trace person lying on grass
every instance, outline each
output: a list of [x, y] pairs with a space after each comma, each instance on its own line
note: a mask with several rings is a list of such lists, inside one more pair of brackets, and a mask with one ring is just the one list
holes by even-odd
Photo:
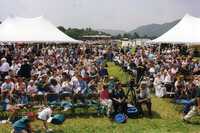
[[13, 126], [13, 131], [12, 129], [11, 133], [32, 133], [34, 132], [32, 128], [30, 123], [35, 120], [35, 113], [31, 112], [28, 112], [26, 116], [20, 119], [13, 123], [12, 128]]

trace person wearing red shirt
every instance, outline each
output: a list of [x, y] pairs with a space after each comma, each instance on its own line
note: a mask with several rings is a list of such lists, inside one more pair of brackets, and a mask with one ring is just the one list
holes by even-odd
[[102, 105], [107, 107], [107, 115], [110, 116], [112, 109], [112, 99], [111, 101], [110, 96], [106, 85], [103, 85], [103, 87], [100, 92], [100, 102]]

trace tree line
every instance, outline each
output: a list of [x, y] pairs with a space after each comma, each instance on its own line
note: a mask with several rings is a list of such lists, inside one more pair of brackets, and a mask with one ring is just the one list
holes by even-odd
[[[99, 31], [89, 28], [82, 29], [74, 28], [70, 28], [66, 29], [62, 26], [58, 26], [57, 28], [64, 33], [73, 38], [77, 39], [81, 39], [83, 37], [81, 36], [90, 35], [111, 35], [104, 32]], [[137, 33], [136, 32], [132, 34], [129, 33], [119, 34], [115, 36], [112, 36], [113, 39], [120, 39], [125, 38], [132, 39], [147, 38], [152, 39], [155, 37], [148, 37], [147, 35], [143, 36], [141, 36]]]

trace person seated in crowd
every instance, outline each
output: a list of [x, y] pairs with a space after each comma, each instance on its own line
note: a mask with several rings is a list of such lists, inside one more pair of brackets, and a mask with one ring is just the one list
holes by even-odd
[[191, 73], [188, 69], [188, 65], [186, 64], [182, 64], [179, 71], [180, 74], [184, 75], [184, 77], [185, 77], [191, 74]]
[[83, 90], [84, 87], [82, 83], [81, 82], [81, 75], [77, 73], [76, 73], [72, 78], [70, 82], [70, 83], [72, 86], [73, 94], [73, 98], [74, 102], [77, 102], [77, 100], [81, 100], [82, 104], [83, 103], [85, 102], [84, 95], [84, 88]]
[[35, 94], [36, 96], [38, 91], [36, 86], [35, 84], [35, 81], [34, 80], [30, 80], [27, 87], [27, 91], [29, 95], [33, 98], [35, 97]]
[[108, 76], [108, 72], [106, 68], [102, 66], [101, 65], [99, 71], [99, 75], [102, 79], [103, 78], [106, 76]]
[[97, 70], [96, 67], [92, 66], [89, 66], [88, 69], [88, 73], [90, 78], [95, 79], [96, 78], [98, 73], [97, 74]]
[[166, 94], [166, 89], [164, 85], [163, 86], [162, 82], [159, 72], [155, 77], [153, 85], [154, 85], [155, 91], [155, 95], [158, 97], [164, 97]]
[[16, 83], [15, 92], [16, 95], [15, 95], [17, 99], [17, 103], [20, 104], [24, 105], [27, 104], [28, 104], [28, 99], [26, 93], [26, 86], [25, 82], [24, 82], [22, 77], [18, 77], [18, 79]]
[[81, 90], [80, 90], [82, 94], [86, 94], [88, 89], [88, 85], [86, 81], [81, 78], [80, 78], [79, 82], [80, 84]]
[[36, 85], [38, 92], [39, 95], [43, 94], [42, 95], [48, 91], [48, 79], [46, 74], [42, 75], [40, 78], [39, 76], [37, 82], [36, 80]]
[[143, 81], [142, 81], [138, 91], [138, 93], [136, 97], [137, 98], [137, 102], [136, 104], [138, 105], [136, 105], [142, 115], [143, 113], [142, 105], [145, 104], [146, 104], [148, 111], [148, 115], [151, 116], [152, 116], [151, 103], [152, 105], [151, 100], [150, 91], [148, 87], [147, 88], [147, 83]]
[[11, 77], [10, 76], [6, 76], [4, 81], [2, 85], [1, 86], [1, 91], [2, 99], [7, 98], [11, 99], [12, 96], [13, 98], [13, 94], [15, 87], [15, 85], [11, 79]]
[[189, 78], [189, 80], [186, 84], [186, 86], [185, 91], [187, 92], [185, 92], [187, 97], [186, 99], [193, 99], [196, 95], [197, 91], [196, 93], [198, 87], [197, 86], [193, 81], [194, 80], [192, 76], [190, 80]]
[[175, 99], [181, 99], [185, 97], [184, 88], [185, 90], [186, 83], [183, 76], [182, 75], [178, 77], [175, 83]]
[[48, 86], [49, 90], [48, 92], [53, 93], [59, 94], [62, 90], [60, 89], [62, 89], [60, 85], [57, 81], [57, 80], [53, 78], [50, 80], [49, 87]]
[[70, 83], [70, 75], [69, 75], [66, 73], [61, 74], [63, 75], [62, 78], [63, 76], [62, 80], [62, 84], [61, 85], [63, 92], [61, 93], [72, 93], [72, 85]]
[[164, 82], [166, 89], [167, 92], [173, 92], [173, 90], [174, 92], [173, 87], [172, 75], [170, 71], [171, 70], [166, 70], [165, 73]]
[[197, 87], [200, 87], [200, 74], [199, 76], [195, 76], [193, 82]]
[[107, 107], [107, 116], [111, 116], [110, 115], [112, 111], [112, 101], [110, 97], [110, 95], [107, 88], [107, 85], [104, 84], [100, 92], [100, 102], [102, 105]]
[[18, 72], [18, 76], [26, 78], [30, 78], [31, 76], [31, 72], [32, 68], [30, 64], [28, 63], [28, 59], [25, 58], [23, 61], [24, 61], [20, 68]]
[[127, 114], [127, 107], [126, 96], [124, 91], [120, 83], [118, 81], [118, 83], [114, 89], [112, 91], [111, 97], [113, 105], [114, 113], [115, 116], [117, 113], [122, 113]]
[[3, 81], [5, 77], [7, 74], [8, 76], [8, 71], [10, 70], [10, 66], [9, 63], [8, 63], [6, 58], [2, 58], [1, 60], [0, 71], [0, 75]]
[[199, 63], [197, 59], [195, 59], [194, 62], [194, 66], [193, 71], [192, 71], [194, 75], [200, 75], [200, 61]]
[[81, 75], [78, 73], [76, 73], [71, 79], [70, 84], [72, 85], [73, 93], [77, 94], [78, 93], [81, 91], [80, 82], [79, 82], [81, 78]]
[[31, 122], [32, 122], [34, 121], [36, 116], [35, 113], [31, 112], [28, 112], [26, 116], [18, 120], [12, 124], [13, 129], [12, 132], [13, 133], [34, 133], [34, 130], [32, 129]]

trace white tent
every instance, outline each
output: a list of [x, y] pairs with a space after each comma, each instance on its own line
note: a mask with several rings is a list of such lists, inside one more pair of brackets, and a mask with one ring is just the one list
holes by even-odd
[[181, 44], [186, 44], [199, 45], [200, 43], [200, 18], [198, 18], [191, 16], [187, 14], [186, 14], [179, 23], [178, 23], [172, 28], [168, 31], [156, 39], [153, 40], [149, 43], [160, 43], [158, 44], [164, 43]]
[[80, 41], [74, 39], [68, 36], [59, 30], [51, 23], [42, 17], [32, 18], [10, 17], [9, 17], [3, 21], [1, 25], [0, 23], [0, 42], [3, 43], [80, 43]]

